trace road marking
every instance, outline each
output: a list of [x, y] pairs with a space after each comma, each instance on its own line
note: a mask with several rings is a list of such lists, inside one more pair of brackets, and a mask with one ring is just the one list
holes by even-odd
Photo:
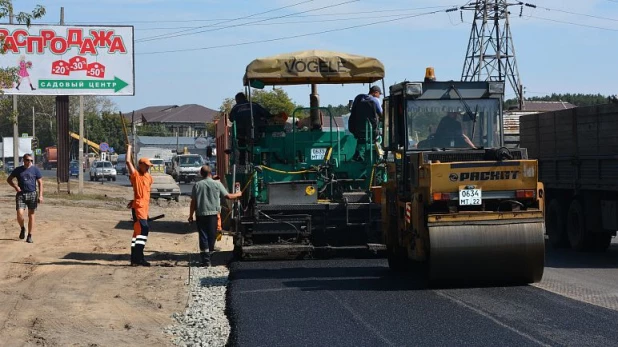
[[362, 316], [352, 309], [349, 305], [344, 302], [337, 296], [332, 292], [327, 290], [326, 292], [330, 295], [344, 308], [358, 321], [366, 328], [386, 344], [390, 346], [396, 346], [396, 344], [391, 341], [380, 333], [378, 330], [363, 319]]
[[539, 345], [544, 346], [552, 346], [535, 338], [530, 335], [504, 323], [493, 317], [487, 313], [464, 302], [440, 291], [435, 291], [436, 294], [453, 302], [476, 313], [511, 331]]

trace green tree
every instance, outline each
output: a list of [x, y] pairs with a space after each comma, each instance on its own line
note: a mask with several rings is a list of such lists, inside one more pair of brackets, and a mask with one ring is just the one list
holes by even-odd
[[137, 128], [137, 132], [138, 136], [170, 136], [171, 132], [161, 123], [147, 123]]
[[252, 101], [253, 101], [261, 105], [265, 108], [272, 114], [276, 114], [282, 112], [292, 115], [295, 108], [300, 107], [294, 103], [283, 89], [279, 88], [276, 88], [270, 91], [262, 90], [256, 90], [252, 95]]
[[329, 104], [326, 108], [328, 109], [333, 116], [334, 117], [338, 117], [349, 114], [350, 112], [348, 105], [343, 105], [341, 104], [337, 106], [334, 106]]
[[[574, 94], [568, 93], [564, 94], [552, 93], [551, 95], [530, 97], [531, 98], [525, 98], [526, 101], [556, 101], [567, 102], [577, 106], [589, 106], [608, 103], [609, 96], [604, 96], [600, 94], [586, 94], [580, 93]], [[510, 107], [518, 105], [517, 99], [509, 99], [505, 101], [505, 109], [508, 109]]]
[[[285, 112], [291, 117], [295, 109], [300, 106], [294, 103], [285, 91], [279, 88], [268, 91], [264, 90], [254, 90], [251, 96], [252, 102], [256, 102], [262, 106], [272, 114], [277, 114], [281, 112]], [[228, 115], [235, 104], [235, 98], [225, 98], [219, 108], [219, 113], [215, 120]], [[210, 135], [215, 134], [215, 128], [214, 123], [207, 124], [207, 130]]]

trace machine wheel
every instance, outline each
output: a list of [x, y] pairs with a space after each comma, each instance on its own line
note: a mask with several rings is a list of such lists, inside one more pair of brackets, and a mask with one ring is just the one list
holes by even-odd
[[387, 246], [387, 256], [389, 268], [394, 271], [399, 272], [404, 272], [410, 270], [410, 262], [405, 251], [402, 247], [396, 246]]
[[563, 207], [557, 199], [553, 199], [549, 205], [547, 212], [546, 227], [546, 232], [549, 237], [549, 243], [555, 248], [561, 248], [569, 246], [568, 240], [569, 241], [566, 230], [565, 225], [566, 220]]
[[593, 237], [586, 228], [585, 212], [581, 203], [577, 200], [573, 200], [568, 210], [567, 231], [569, 241], [572, 248], [578, 251], [584, 251], [590, 249]]

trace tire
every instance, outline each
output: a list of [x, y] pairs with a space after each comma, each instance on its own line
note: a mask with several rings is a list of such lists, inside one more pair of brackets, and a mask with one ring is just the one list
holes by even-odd
[[108, 176], [107, 181], [111, 181], [111, 177], [109, 177]]
[[549, 242], [553, 248], [562, 248], [570, 246], [565, 225], [566, 219], [564, 208], [558, 199], [553, 199], [550, 203], [547, 211], [546, 228], [546, 232], [549, 238]]
[[587, 230], [586, 225], [584, 206], [577, 200], [573, 200], [570, 205], [568, 212], [567, 227], [567, 232], [570, 245], [574, 250], [581, 251], [586, 251], [591, 249], [593, 237], [591, 233]]
[[390, 269], [396, 272], [404, 272], [410, 270], [410, 261], [407, 256], [404, 252], [403, 248], [398, 246], [387, 246], [387, 254], [388, 264]]
[[112, 179], [112, 181], [116, 182], [114, 181], [116, 181], [116, 177], [114, 176]]
[[174, 201], [179, 202], [180, 200], [180, 195], [176, 195], [174, 198]]
[[93, 177], [93, 176], [90, 175], [89, 177], [91, 182], [92, 181], [94, 180]]

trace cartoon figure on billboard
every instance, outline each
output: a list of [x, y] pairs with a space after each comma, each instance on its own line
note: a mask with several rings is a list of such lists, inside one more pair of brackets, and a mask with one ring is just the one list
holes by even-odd
[[27, 61], [26, 63], [25, 56], [21, 54], [19, 65], [19, 70], [18, 75], [19, 77], [16, 89], [19, 90], [19, 87], [25, 77], [26, 77], [31, 88], [31, 90], [37, 90], [33, 86], [31, 81], [30, 76], [27, 70], [31, 68], [32, 66], [32, 61]]

